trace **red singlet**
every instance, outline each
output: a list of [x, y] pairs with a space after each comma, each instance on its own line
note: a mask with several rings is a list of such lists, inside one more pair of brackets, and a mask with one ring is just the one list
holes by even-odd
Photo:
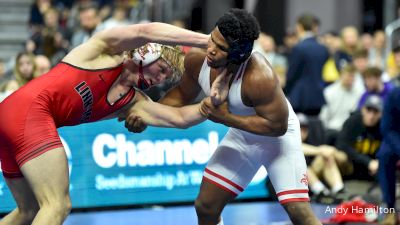
[[29, 160], [38, 156], [49, 150], [62, 147], [56, 128], [63, 126], [70, 126], [88, 122], [93, 122], [99, 120], [120, 109], [132, 100], [135, 92], [133, 88], [124, 96], [112, 105], [107, 100], [107, 95], [110, 88], [121, 73], [122, 69], [122, 65], [112, 68], [93, 70], [82, 69], [66, 63], [61, 62], [46, 74], [29, 82], [0, 103], [0, 158], [3, 175], [8, 178], [21, 177], [22, 174], [19, 168]]

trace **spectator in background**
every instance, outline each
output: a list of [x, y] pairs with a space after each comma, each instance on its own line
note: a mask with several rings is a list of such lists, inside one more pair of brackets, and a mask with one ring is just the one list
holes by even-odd
[[361, 108], [364, 104], [369, 95], [378, 95], [384, 100], [392, 89], [393, 88], [392, 84], [388, 82], [384, 83], [381, 78], [382, 74], [382, 70], [376, 67], [370, 67], [366, 69], [366, 70], [363, 74], [364, 81], [366, 89], [366, 92], [364, 92], [360, 99], [358, 106], [358, 108]]
[[329, 53], [326, 47], [320, 44], [315, 37], [315, 19], [313, 15], [306, 14], [301, 16], [297, 20], [297, 32], [300, 42], [293, 48], [289, 58], [289, 64], [285, 89], [286, 94], [296, 113], [297, 112], [301, 112], [307, 115], [318, 115], [322, 106], [325, 102], [323, 92], [322, 69], [329, 56]]
[[6, 66], [3, 60], [1, 58], [0, 60], [0, 86], [6, 79]]
[[79, 12], [79, 17], [80, 27], [78, 31], [74, 32], [74, 33], [71, 40], [70, 49], [72, 49], [89, 39], [96, 31], [96, 27], [100, 24], [101, 20], [99, 16], [98, 15], [98, 9], [96, 4], [83, 4], [80, 9]]
[[[344, 193], [344, 186], [342, 176], [340, 171], [338, 165], [345, 165], [347, 162], [347, 156], [345, 153], [338, 150], [332, 146], [324, 145], [323, 135], [321, 135], [321, 124], [317, 121], [309, 120], [306, 115], [298, 112], [297, 116], [300, 122], [302, 145], [308, 168], [307, 173], [310, 189], [314, 196], [313, 198], [315, 201], [327, 204], [331, 204], [337, 201], [333, 196], [338, 196], [338, 193]], [[325, 182], [328, 186], [327, 188], [323, 182]]]
[[255, 43], [254, 50], [255, 50], [261, 53], [268, 61], [272, 66], [272, 67], [277, 74], [279, 79], [280, 79], [280, 84], [283, 88], [285, 84], [285, 78], [287, 70], [287, 59], [282, 55], [276, 52], [276, 46], [275, 41], [273, 37], [265, 33], [261, 32], [258, 39], [257, 39]]
[[26, 52], [22, 52], [17, 55], [16, 59], [16, 63], [14, 69], [14, 78], [16, 79], [13, 79], [7, 82], [3, 90], [0, 91], [5, 92], [6, 92], [10, 94], [18, 89], [27, 83], [34, 78], [35, 64], [34, 57], [35, 56], [31, 54]]
[[365, 103], [360, 110], [352, 114], [345, 122], [342, 129], [339, 134], [336, 143], [336, 147], [346, 152], [353, 167], [353, 173], [347, 178], [355, 179], [375, 181], [375, 177], [377, 173], [379, 164], [376, 158], [376, 154], [380, 146], [382, 138], [379, 127], [380, 125], [380, 120], [382, 115], [383, 103], [382, 99], [376, 95], [372, 95], [367, 98]]
[[373, 39], [373, 45], [369, 50], [368, 52], [369, 56], [369, 65], [378, 67], [379, 68], [383, 70], [385, 69], [386, 59], [386, 39], [384, 31], [380, 30], [378, 30], [374, 32]]
[[52, 5], [51, 0], [35, 0], [33, 4], [31, 5], [30, 9], [29, 22], [31, 33], [41, 32], [40, 31], [44, 24], [44, 15], [47, 10], [52, 7]]
[[341, 39], [342, 41], [341, 48], [336, 52], [334, 57], [336, 66], [339, 71], [344, 65], [352, 62], [352, 58], [355, 52], [356, 51], [361, 48], [359, 40], [359, 34], [356, 28], [352, 26], [346, 26], [348, 27], [344, 27], [341, 31]]
[[8, 79], [6, 71], [6, 67], [4, 61], [0, 59], [0, 102], [9, 95], [7, 94], [9, 93], [4, 92], [4, 86], [7, 85], [8, 81]]
[[[395, 47], [392, 52], [393, 52], [394, 62], [397, 68], [400, 68], [400, 46], [396, 47]], [[393, 86], [398, 87], [400, 87], [400, 73], [398, 72], [396, 72], [396, 73], [393, 77], [390, 82]]]
[[5, 97], [9, 96], [7, 95], [9, 94], [4, 92], [5, 87], [9, 81], [9, 77], [6, 68], [6, 66], [3, 60], [0, 59], [0, 103]]
[[104, 22], [100, 23], [96, 29], [96, 31], [99, 31], [107, 29], [118, 26], [127, 25], [130, 23], [127, 17], [127, 13], [126, 9], [120, 6], [116, 6], [112, 12], [112, 17], [105, 20]]
[[54, 65], [64, 57], [67, 51], [69, 43], [68, 40], [70, 35], [68, 31], [60, 27], [58, 22], [59, 18], [59, 11], [55, 8], [51, 8], [46, 11], [44, 15], [45, 21], [45, 27], [41, 31], [37, 33], [32, 36], [30, 41], [33, 41], [35, 45], [34, 52], [36, 54], [42, 54], [48, 57], [51, 61], [53, 65]]
[[299, 39], [295, 32], [289, 29], [286, 33], [283, 39], [283, 44], [282, 46], [278, 46], [277, 52], [282, 55], [286, 58], [288, 59], [291, 53], [293, 48], [299, 41]]
[[334, 82], [339, 79], [339, 72], [336, 67], [334, 57], [335, 53], [339, 50], [341, 44], [341, 40], [337, 33], [333, 32], [329, 32], [324, 34], [324, 35], [320, 37], [320, 41], [328, 48], [330, 55], [329, 59], [327, 61], [324, 65], [323, 70], [323, 80], [326, 84], [330, 84]]
[[[383, 139], [378, 155], [379, 165], [378, 178], [383, 195], [383, 199], [388, 208], [395, 208], [396, 194], [396, 176], [397, 164], [400, 159], [400, 87], [396, 87], [389, 95], [385, 103], [382, 117], [381, 128]], [[388, 225], [397, 225], [397, 218], [396, 214], [387, 214], [381, 224]]]
[[51, 69], [51, 65], [50, 61], [46, 56], [42, 55], [36, 55], [35, 58], [35, 68], [34, 77], [36, 78], [46, 73]]
[[334, 144], [337, 135], [342, 128], [344, 121], [349, 117], [351, 113], [357, 109], [357, 106], [361, 96], [363, 94], [363, 90], [358, 88], [354, 83], [355, 79], [355, 73], [356, 71], [354, 65], [349, 64], [341, 68], [340, 79], [331, 85], [325, 88], [324, 93], [326, 104], [322, 108], [321, 112], [319, 116], [326, 130], [327, 143]]
[[373, 47], [373, 38], [371, 34], [369, 33], [363, 33], [360, 37], [360, 42], [362, 47], [368, 51]]
[[352, 60], [353, 61], [352, 63], [354, 66], [356, 70], [355, 77], [355, 86], [357, 86], [357, 88], [363, 90], [364, 93], [365, 91], [365, 87], [363, 75], [366, 70], [368, 67], [368, 51], [362, 47], [354, 52]]

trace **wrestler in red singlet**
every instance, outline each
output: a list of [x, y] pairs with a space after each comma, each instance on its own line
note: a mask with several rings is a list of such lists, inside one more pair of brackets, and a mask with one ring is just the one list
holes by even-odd
[[62, 147], [56, 128], [64, 126], [68, 126], [97, 121], [118, 110], [131, 101], [135, 93], [134, 87], [126, 94], [113, 104], [107, 101], [107, 97], [108, 91], [122, 71], [122, 65], [112, 68], [93, 70], [82, 69], [66, 63], [61, 62], [48, 73], [34, 80], [28, 85], [23, 87], [0, 104], [0, 156], [2, 164], [2, 168], [4, 176], [9, 178], [22, 176], [19, 169], [24, 163], [37, 156], [47, 151], [58, 147]]
[[[152, 101], [149, 97], [139, 91], [165, 82], [179, 80], [183, 72], [184, 55], [179, 47], [165, 45], [187, 45], [195, 47], [206, 47], [208, 39], [207, 35], [176, 27], [168, 24], [155, 22], [151, 23], [119, 26], [98, 32], [89, 39], [73, 49], [48, 73], [26, 84], [0, 103], [0, 161], [5, 182], [18, 206], [0, 220], [0, 225], [62, 225], [72, 207], [69, 189], [68, 163], [66, 154], [57, 132], [57, 127], [68, 126], [105, 119], [118, 118], [134, 122], [142, 120], [154, 126], [167, 127], [189, 127], [207, 119], [200, 113], [200, 104], [180, 108], [168, 107]], [[217, 87], [227, 87], [227, 83], [218, 83]], [[140, 119], [136, 119], [135, 113], [140, 114]]]

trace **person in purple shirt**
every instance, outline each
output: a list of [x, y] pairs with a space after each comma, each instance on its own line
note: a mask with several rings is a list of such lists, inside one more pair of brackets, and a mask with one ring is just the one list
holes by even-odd
[[377, 67], [370, 67], [366, 69], [366, 70], [363, 74], [364, 83], [366, 88], [366, 92], [362, 95], [358, 104], [358, 109], [360, 109], [364, 104], [369, 95], [379, 95], [382, 99], [384, 101], [390, 92], [393, 88], [393, 84], [389, 83], [391, 82], [384, 83], [381, 78], [382, 72], [382, 70]]

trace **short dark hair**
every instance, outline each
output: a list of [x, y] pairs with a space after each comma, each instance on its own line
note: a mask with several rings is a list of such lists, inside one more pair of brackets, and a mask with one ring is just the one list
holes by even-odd
[[299, 16], [297, 20], [297, 23], [302, 26], [305, 31], [312, 31], [314, 27], [319, 25], [317, 21], [320, 21], [316, 17], [311, 14], [304, 14], [300, 16]]
[[392, 51], [394, 52], [392, 53], [399, 53], [400, 51], [400, 46], [395, 46], [397, 47], [394, 47]]
[[382, 70], [379, 68], [375, 66], [370, 66], [372, 67], [369, 67], [365, 70], [363, 74], [362, 74], [364, 78], [367, 77], [373, 77], [380, 78], [382, 74]]
[[80, 13], [85, 11], [90, 10], [92, 9], [96, 11], [96, 15], [99, 9], [99, 4], [98, 6], [97, 2], [88, 2], [86, 3], [85, 3], [79, 6], [79, 11]]
[[356, 69], [354, 65], [352, 64], [345, 64], [340, 70], [340, 74], [345, 73], [355, 73], [356, 71]]
[[364, 48], [360, 48], [356, 50], [355, 51], [352, 57], [354, 58], [352, 59], [361, 58], [368, 58], [368, 51]]
[[[216, 25], [223, 36], [227, 42], [229, 46], [230, 50], [228, 57], [239, 63], [243, 61], [250, 56], [252, 49], [254, 41], [258, 38], [260, 31], [260, 27], [258, 22], [256, 18], [244, 9], [232, 8], [221, 17], [220, 17], [216, 23]], [[238, 57], [235, 57], [237, 53]]]

